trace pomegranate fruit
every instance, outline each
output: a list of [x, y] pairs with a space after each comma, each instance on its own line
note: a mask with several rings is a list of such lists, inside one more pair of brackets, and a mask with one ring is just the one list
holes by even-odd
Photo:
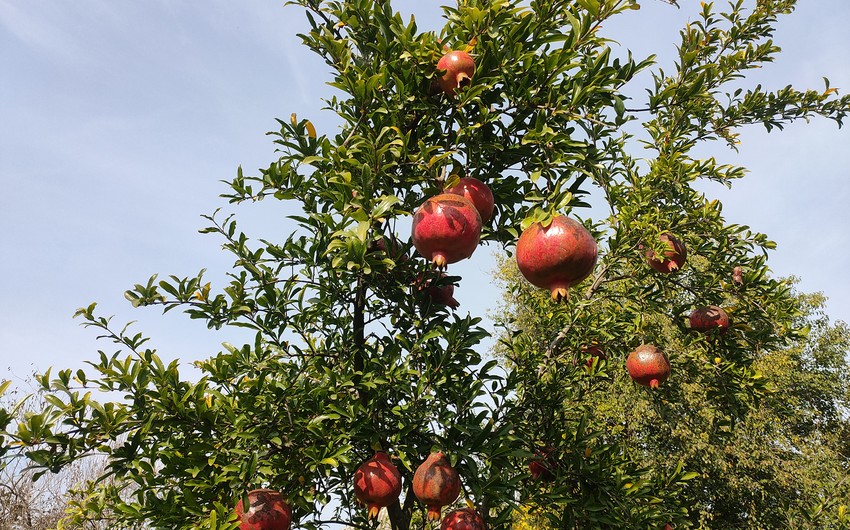
[[239, 530], [287, 530], [291, 529], [292, 514], [291, 509], [280, 492], [268, 489], [258, 489], [248, 492], [249, 507], [246, 513], [241, 499], [237, 504], [235, 510], [237, 518], [240, 522]]
[[376, 452], [374, 456], [359, 466], [354, 475], [354, 493], [358, 500], [367, 505], [369, 518], [377, 518], [380, 508], [388, 506], [397, 500], [401, 491], [401, 476], [398, 470], [392, 463], [385, 452]]
[[[418, 275], [415, 285], [418, 294], [427, 299], [431, 304], [440, 305], [445, 305], [455, 310], [460, 304], [453, 296], [455, 286], [451, 284], [438, 285], [436, 280], [426, 280], [422, 275]], [[446, 276], [441, 274], [441, 278]]]
[[594, 344], [586, 347], [582, 348], [581, 352], [586, 355], [590, 355], [589, 356], [586, 361], [587, 367], [592, 367], [594, 358], [599, 358], [599, 360], [607, 359], [607, 356], [603, 350], [599, 346]]
[[477, 511], [471, 508], [463, 508], [449, 512], [444, 518], [441, 523], [440, 530], [486, 530], [487, 526], [483, 519]]
[[473, 203], [463, 196], [444, 193], [428, 199], [416, 212], [413, 219], [412, 232], [413, 243], [417, 251], [441, 269], [451, 264], [471, 256], [479, 242], [481, 230], [481, 218]]
[[721, 307], [711, 305], [695, 309], [689, 316], [690, 327], [692, 330], [705, 333], [715, 329], [722, 333], [726, 331], [730, 325], [730, 320], [728, 315]]
[[553, 300], [559, 301], [567, 298], [569, 287], [578, 283], [590, 275], [596, 263], [597, 257], [597, 244], [588, 230], [581, 223], [559, 214], [554, 218], [549, 226], [545, 227], [540, 223], [533, 223], [521, 234], [516, 247], [516, 259], [520, 272], [529, 282], [538, 287], [549, 289]]
[[667, 356], [659, 349], [655, 345], [643, 344], [633, 351], [629, 356], [626, 363], [628, 372], [631, 378], [638, 384], [655, 389], [669, 377], [670, 373], [670, 365]]
[[661, 258], [656, 257], [655, 252], [650, 249], [645, 252], [645, 257], [649, 265], [658, 272], [663, 273], [669, 273], [677, 271], [684, 265], [687, 255], [686, 247], [676, 238], [668, 232], [660, 235], [659, 239], [667, 245], [668, 249], [663, 254]]
[[450, 51], [443, 56], [439, 61], [437, 65], [437, 70], [446, 72], [439, 79], [439, 84], [442, 90], [450, 96], [454, 96], [458, 88], [470, 86], [475, 69], [475, 65], [471, 56], [467, 53], [463, 51]]
[[398, 263], [404, 263], [408, 258], [404, 246], [396, 239], [394, 237], [382, 236], [370, 242], [367, 249], [368, 252], [378, 252], [383, 253], [389, 258]]
[[413, 479], [413, 490], [416, 497], [428, 507], [428, 520], [439, 520], [442, 506], [449, 505], [457, 499], [461, 489], [460, 478], [457, 472], [450, 464], [445, 455], [441, 452], [430, 453], [428, 458], [416, 469]]
[[447, 188], [444, 192], [463, 196], [472, 202], [479, 214], [483, 223], [487, 223], [492, 217], [495, 205], [493, 194], [489, 187], [478, 179], [471, 177], [465, 177], [460, 179], [457, 185]]
[[732, 279], [734, 284], [739, 286], [743, 285], [744, 281], [743, 276], [743, 269], [739, 266], [735, 266], [733, 269]]
[[555, 469], [555, 464], [551, 449], [545, 450], [539, 449], [535, 451], [535, 456], [529, 463], [529, 470], [533, 480], [550, 480], [554, 478], [553, 470]]

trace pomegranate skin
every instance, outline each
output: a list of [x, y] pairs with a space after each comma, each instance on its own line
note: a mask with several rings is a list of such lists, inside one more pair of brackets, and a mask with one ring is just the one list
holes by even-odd
[[588, 230], [581, 223], [558, 214], [547, 228], [540, 223], [533, 223], [521, 234], [516, 247], [516, 259], [520, 272], [529, 282], [538, 287], [549, 289], [553, 300], [558, 301], [565, 300], [568, 296], [569, 287], [578, 283], [590, 275], [596, 263], [597, 257], [597, 244]]
[[291, 508], [286, 502], [284, 496], [279, 492], [268, 489], [259, 489], [248, 492], [249, 509], [245, 513], [241, 499], [237, 504], [235, 510], [237, 517], [240, 522], [239, 530], [290, 530], [292, 518]]
[[444, 193], [428, 199], [416, 212], [413, 219], [412, 232], [413, 244], [418, 252], [441, 269], [452, 263], [470, 257], [479, 244], [482, 223], [479, 213], [471, 201], [462, 196]]
[[428, 520], [439, 520], [442, 506], [449, 505], [457, 499], [461, 489], [460, 478], [457, 472], [450, 464], [448, 460], [442, 452], [434, 452], [415, 471], [413, 481], [413, 490], [416, 497], [428, 507]]
[[444, 192], [463, 196], [471, 201], [479, 213], [483, 223], [489, 222], [493, 215], [495, 206], [495, 201], [492, 192], [488, 186], [479, 180], [472, 177], [465, 177], [460, 179], [459, 183], [451, 188], [447, 188]]
[[646, 251], [644, 255], [649, 265], [658, 272], [666, 274], [680, 270], [686, 261], [687, 255], [687, 249], [678, 239], [668, 232], [660, 235], [659, 239], [666, 244], [669, 250], [664, 251], [662, 258], [657, 258], [654, 252], [650, 249]]
[[390, 460], [387, 454], [383, 452], [376, 452], [374, 456], [359, 466], [354, 475], [354, 493], [358, 500], [367, 505], [369, 518], [377, 518], [380, 508], [388, 506], [397, 500], [402, 489], [400, 473]]
[[643, 344], [633, 351], [629, 356], [626, 363], [628, 372], [631, 378], [638, 384], [655, 389], [669, 377], [670, 373], [670, 365], [667, 356], [659, 349], [655, 345]]
[[730, 327], [730, 320], [728, 315], [721, 307], [711, 305], [698, 308], [691, 313], [689, 317], [690, 328], [695, 331], [706, 333], [716, 328], [722, 334]]
[[437, 69], [446, 72], [438, 80], [441, 89], [450, 96], [454, 96], [458, 88], [469, 86], [475, 70], [475, 65], [471, 56], [467, 53], [463, 51], [450, 51], [443, 56], [439, 61], [437, 65]]
[[471, 508], [464, 508], [452, 511], [447, 514], [442, 521], [440, 528], [442, 530], [486, 530], [487, 526], [483, 519], [477, 511]]

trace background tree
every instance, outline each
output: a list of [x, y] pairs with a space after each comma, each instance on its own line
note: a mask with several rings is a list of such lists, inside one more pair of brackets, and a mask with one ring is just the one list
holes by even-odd
[[[387, 509], [392, 529], [426, 526], [410, 488], [412, 473], [433, 449], [442, 449], [463, 477], [463, 498], [478, 508], [493, 528], [510, 527], [517, 505], [546, 506], [543, 516], [558, 528], [651, 528], [692, 522], [694, 472], [684, 469], [685, 457], [661, 466], [593, 423], [592, 396], [609, 384], [572, 367], [576, 352], [592, 343], [605, 344], [611, 363], [649, 339], [668, 350], [677, 377], [655, 394], [655, 406], [677, 410], [689, 406], [677, 382], [697, 381], [707, 392], [697, 411], [706, 421], [730, 431], [769, 387], [753, 366], [762, 352], [776, 350], [799, 338], [797, 306], [788, 285], [768, 278], [762, 250], [772, 246], [765, 236], [723, 222], [719, 205], [693, 189], [699, 177], [729, 183], [744, 172], [692, 154], [699, 143], [719, 138], [734, 146], [737, 127], [757, 122], [772, 128], [820, 113], [841, 123], [850, 105], [831, 90], [738, 90], [730, 85], [779, 51], [769, 41], [777, 16], [792, 11], [793, 1], [737, 2], [718, 15], [705, 3], [699, 18], [683, 30], [678, 68], [671, 76], [657, 70], [646, 106], [627, 104], [626, 87], [651, 61], [616, 56], [598, 30], [605, 20], [637, 8], [635, 0], [466, 1], [444, 9], [447, 22], [441, 33], [422, 32], [395, 13], [390, 2], [299, 0], [311, 27], [302, 40], [328, 64], [337, 94], [326, 103], [344, 124], [336, 136], [320, 134], [308, 119], [281, 120], [275, 139], [280, 156], [257, 175], [236, 174], [225, 197], [236, 204], [275, 199], [295, 228], [287, 238], [252, 240], [238, 229], [235, 218], [211, 214], [206, 232], [218, 235], [235, 260], [229, 283], [216, 290], [203, 276], [149, 280], [126, 293], [133, 305], [178, 308], [212, 328], [238, 326], [255, 330], [256, 340], [194, 363], [201, 377], [181, 377], [178, 362], [163, 363], [142, 334], [113, 324], [88, 305], [77, 314], [119, 348], [101, 353], [88, 370], [64, 370], [38, 378], [49, 394], [47, 408], [5, 433], [37, 465], [54, 472], [89, 454], [103, 454], [114, 482], [93, 484], [70, 521], [79, 523], [110, 509], [118, 525], [160, 528], [235, 528], [234, 505], [249, 489], [265, 485], [286, 493], [300, 527], [372, 527], [352, 498], [352, 472], [378, 448], [389, 451], [403, 474], [404, 495]], [[410, 214], [427, 198], [466, 175], [486, 181], [497, 199], [497, 213], [481, 237], [510, 249], [523, 229], [536, 221], [548, 225], [555, 214], [584, 212], [601, 254], [597, 268], [562, 306], [538, 299], [533, 322], [509, 322], [501, 350], [510, 363], [502, 367], [481, 349], [481, 321], [428, 301], [417, 286], [423, 281], [447, 281], [406, 244]], [[714, 342], [688, 334], [681, 317], [693, 304], [735, 304], [735, 329]], [[470, 51], [477, 64], [471, 84], [452, 97], [433, 88], [444, 46]], [[660, 277], [645, 265], [643, 252], [664, 250], [658, 236], [671, 231], [688, 245], [689, 261], [682, 273]], [[532, 481], [526, 465], [537, 449], [554, 457], [556, 482]], [[653, 157], [639, 162], [630, 153], [636, 144], [623, 127], [640, 118]], [[706, 349], [722, 343], [721, 361], [706, 371]], [[728, 286], [733, 265], [744, 269], [744, 289]], [[87, 389], [112, 394], [98, 401]], [[604, 211], [580, 209], [605, 202]], [[646, 434], [641, 444], [663, 443]]]

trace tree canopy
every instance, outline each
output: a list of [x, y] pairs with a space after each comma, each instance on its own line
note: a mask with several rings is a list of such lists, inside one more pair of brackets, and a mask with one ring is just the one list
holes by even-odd
[[[646, 58], [619, 55], [599, 29], [610, 17], [627, 17], [640, 5], [634, 0], [467, 0], [441, 8], [447, 22], [439, 32], [422, 32], [384, 0], [293, 0], [287, 9], [302, 8], [308, 24], [301, 40], [329, 67], [334, 94], [325, 103], [343, 124], [335, 135], [292, 113], [272, 134], [277, 151], [269, 165], [252, 174], [238, 170], [222, 197], [236, 207], [273, 200], [296, 228], [280, 240], [253, 239], [238, 228], [236, 215], [208, 214], [206, 232], [218, 238], [235, 261], [227, 284], [213, 286], [204, 276], [151, 278], [125, 293], [132, 305], [178, 309], [214, 328], [237, 326], [255, 331], [255, 339], [194, 362], [202, 377], [181, 376], [179, 361], [164, 363], [143, 334], [99, 314], [93, 303], [76, 314], [109, 344], [85, 369], [49, 371], [37, 379], [47, 392], [45, 408], [12, 424], [10, 411], [0, 410], [0, 456], [26, 458], [42, 472], [55, 472], [91, 454], [106, 458], [105, 481], [92, 481], [71, 508], [65, 526], [108, 516], [115, 527], [234, 529], [240, 525], [233, 511], [249, 490], [265, 487], [284, 493], [298, 528], [375, 528], [355, 499], [352, 476], [377, 449], [388, 453], [402, 475], [402, 495], [386, 509], [393, 530], [426, 527], [425, 508], [413, 492], [413, 473], [431, 452], [442, 451], [461, 477], [459, 505], [473, 506], [491, 528], [509, 528], [530, 512], [558, 528], [758, 527], [782, 519], [764, 500], [783, 498], [782, 513], [805, 508], [822, 524], [846, 524], [840, 481], [825, 489], [846, 460], [845, 397], [825, 388], [840, 381], [847, 330], [817, 317], [818, 299], [794, 294], [790, 282], [770, 277], [765, 257], [774, 244], [764, 235], [723, 220], [722, 205], [695, 188], [701, 179], [731, 185], [745, 170], [697, 155], [699, 145], [718, 141], [734, 148], [741, 127], [756, 124], [772, 129], [820, 115], [841, 124], [850, 110], [850, 98], [830, 89], [740, 87], [747, 71], [770, 62], [780, 50], [770, 41], [778, 18], [793, 12], [794, 0], [737, 1], [720, 7], [704, 2], [682, 33], [674, 72], [664, 72]], [[481, 318], [457, 310], [430, 290], [460, 282], [449, 263], [446, 276], [412, 247], [409, 222], [421, 204], [470, 176], [487, 184], [495, 198], [495, 217], [483, 226], [480, 238], [512, 254], [518, 236], [531, 226], [543, 230], [562, 214], [579, 221], [597, 243], [598, 261], [586, 280], [574, 284], [561, 304], [508, 274], [508, 304], [501, 316], [498, 351], [483, 351]], [[672, 366], [671, 378], [653, 390], [636, 387], [622, 371], [628, 353], [645, 342], [664, 350]], [[438, 61], [451, 49], [466, 52], [474, 59], [475, 73], [453, 93], [440, 89]], [[691, 310], [704, 306], [721, 306], [732, 316], [730, 329], [696, 333], [687, 322]], [[675, 272], [664, 274], [647, 265], [647, 255], [664, 256], [671, 236], [687, 248], [687, 261]], [[785, 473], [777, 484], [757, 475], [772, 454], [766, 436], [781, 450], [769, 469]], [[805, 466], [813, 482], [795, 491], [786, 461]], [[795, 455], [815, 447], [821, 435], [828, 460], [821, 467]], [[653, 79], [642, 102], [632, 95], [637, 74], [647, 70]], [[457, 211], [441, 214], [432, 206], [425, 212], [458, 224]], [[528, 462], [541, 463], [547, 472], [534, 478]], [[747, 452], [745, 442], [761, 435], [757, 451]], [[824, 496], [820, 508], [810, 503], [807, 491]]]

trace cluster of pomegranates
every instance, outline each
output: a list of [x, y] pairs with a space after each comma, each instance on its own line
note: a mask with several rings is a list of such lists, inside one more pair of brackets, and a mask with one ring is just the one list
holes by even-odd
[[[368, 518], [377, 518], [381, 508], [387, 507], [397, 500], [402, 490], [401, 474], [385, 452], [377, 451], [374, 456], [363, 463], [356, 469], [353, 479], [355, 497], [368, 508]], [[427, 508], [428, 520], [440, 520], [442, 507], [452, 504], [459, 496], [461, 488], [460, 477], [442, 452], [432, 453], [415, 471], [412, 484], [414, 494]], [[259, 489], [248, 492], [249, 508], [245, 510], [240, 499], [235, 511], [240, 524], [239, 530], [290, 530], [292, 518], [291, 509], [281, 493], [266, 489]], [[464, 508], [449, 512], [441, 521], [441, 530], [486, 530], [486, 525], [483, 519], [473, 508]]]
[[[453, 503], [459, 495], [461, 489], [460, 476], [442, 452], [434, 452], [415, 471], [412, 484], [414, 495], [428, 508], [428, 520], [440, 520], [442, 507]], [[397, 500], [401, 491], [401, 475], [386, 453], [379, 451], [371, 458], [359, 466], [354, 475], [354, 493], [358, 500], [367, 506], [369, 518], [376, 518], [381, 508], [388, 506]], [[482, 518], [476, 511], [467, 508], [450, 512], [441, 523], [441, 530], [484, 530], [486, 527]]]

